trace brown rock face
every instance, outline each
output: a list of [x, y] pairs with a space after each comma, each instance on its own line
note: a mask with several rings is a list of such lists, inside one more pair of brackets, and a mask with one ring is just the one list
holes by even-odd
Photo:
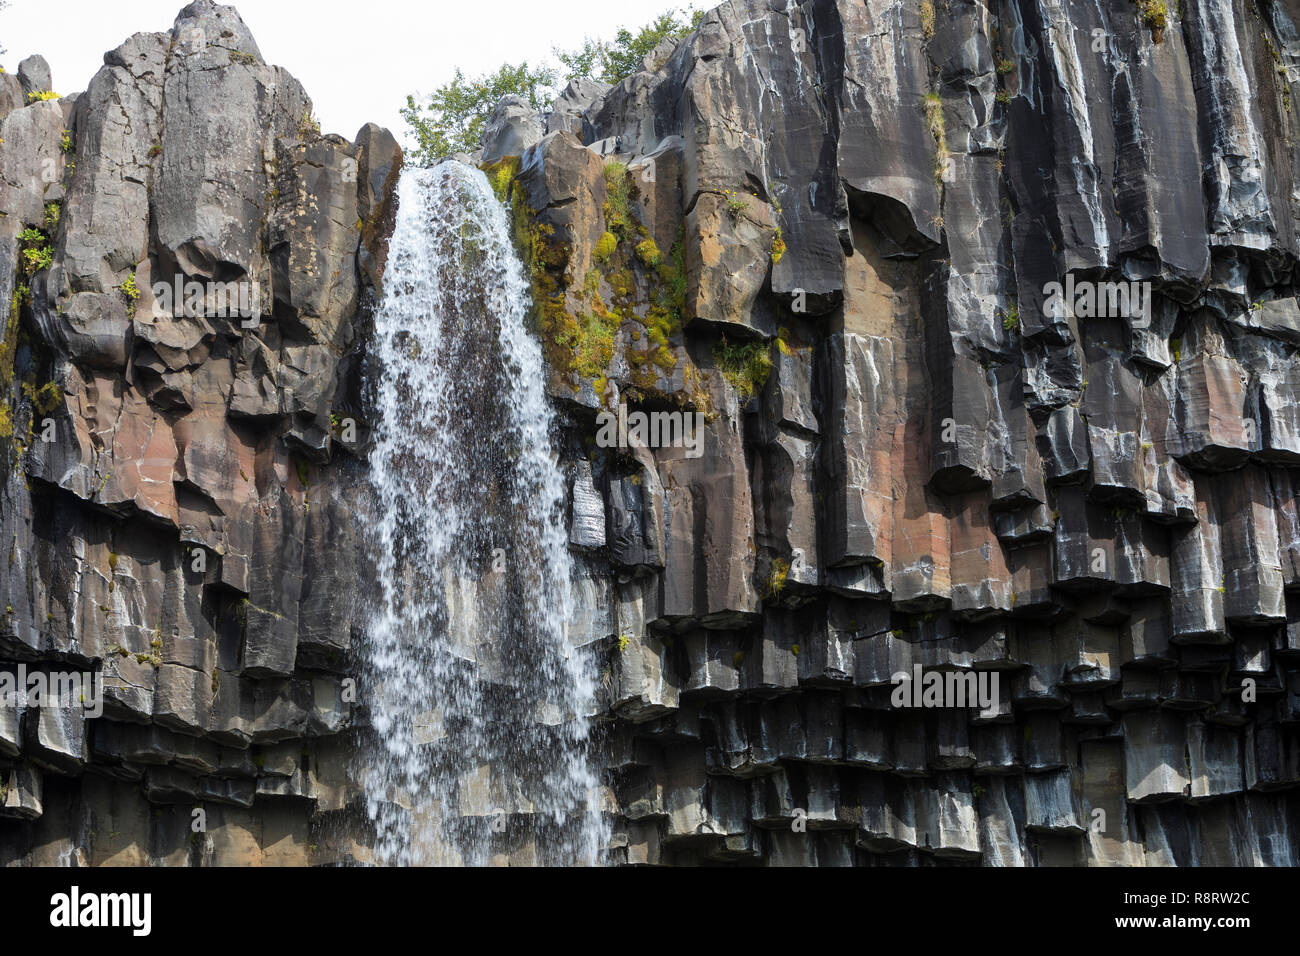
[[[171, 33], [137, 34], [109, 54], [85, 93], [60, 100], [10, 104], [3, 117], [0, 189], [0, 292], [6, 305], [1, 514], [10, 556], [0, 575], [8, 609], [0, 635], [0, 659], [39, 671], [94, 672], [103, 679], [103, 717], [28, 701], [3, 722], [5, 799], [0, 810], [4, 862], [69, 858], [112, 865], [310, 863], [314, 812], [344, 812], [357, 795], [345, 769], [356, 678], [348, 662], [365, 562], [357, 546], [356, 516], [364, 513], [362, 470], [352, 454], [365, 440], [358, 367], [361, 342], [383, 268], [402, 153], [388, 131], [367, 125], [354, 142], [320, 133], [304, 90], [287, 72], [267, 65], [234, 9], [199, 0], [181, 11]], [[192, 806], [207, 808], [206, 836], [191, 840]]]

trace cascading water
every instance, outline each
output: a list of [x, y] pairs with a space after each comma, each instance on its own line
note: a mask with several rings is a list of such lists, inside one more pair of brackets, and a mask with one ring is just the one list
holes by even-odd
[[372, 378], [378, 422], [369, 465], [379, 510], [370, 532], [377, 565], [372, 623], [365, 641], [369, 688], [366, 694], [374, 733], [363, 771], [378, 863], [483, 865], [502, 853], [550, 864], [594, 864], [604, 840], [597, 794], [598, 777], [588, 758], [588, 712], [596, 684], [587, 656], [567, 642], [571, 566], [564, 523], [564, 483], [549, 441], [553, 415], [545, 397], [542, 352], [525, 327], [530, 292], [511, 242], [508, 216], [480, 171], [449, 161], [436, 168], [404, 171], [375, 330], [377, 369]]

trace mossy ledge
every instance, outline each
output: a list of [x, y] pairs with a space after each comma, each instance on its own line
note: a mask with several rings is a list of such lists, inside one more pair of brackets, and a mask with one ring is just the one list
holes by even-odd
[[[608, 161], [602, 172], [607, 195], [602, 209], [604, 229], [585, 263], [573, 262], [574, 243], [558, 237], [553, 226], [540, 220], [516, 185], [520, 168], [520, 157], [508, 157], [482, 167], [498, 197], [510, 210], [514, 242], [529, 276], [533, 301], [533, 319], [547, 362], [578, 393], [584, 380], [600, 395], [606, 394], [618, 333], [627, 325], [624, 356], [629, 368], [629, 385], [639, 392], [683, 403], [681, 394], [665, 392], [658, 386], [677, 366], [678, 356], [673, 346], [681, 341], [686, 293], [684, 238], [682, 228], [665, 256], [634, 210], [639, 196], [635, 178], [621, 161]], [[701, 402], [698, 386], [685, 404]], [[583, 279], [579, 287], [572, 279], [580, 271]], [[698, 385], [699, 376], [687, 376]]]

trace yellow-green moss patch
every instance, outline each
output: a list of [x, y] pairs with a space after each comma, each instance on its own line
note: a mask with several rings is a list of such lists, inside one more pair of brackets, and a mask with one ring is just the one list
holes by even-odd
[[773, 364], [768, 343], [754, 342], [739, 344], [730, 344], [724, 339], [714, 347], [713, 356], [726, 381], [734, 388], [742, 400], [747, 400], [762, 390], [770, 374]]
[[599, 263], [604, 263], [608, 261], [616, 249], [618, 244], [618, 238], [612, 231], [605, 231], [600, 237], [597, 242], [593, 251], [593, 259]]
[[662, 256], [658, 247], [653, 239], [645, 239], [636, 246], [636, 253], [639, 260], [648, 267], [653, 268], [657, 268], [662, 261]]

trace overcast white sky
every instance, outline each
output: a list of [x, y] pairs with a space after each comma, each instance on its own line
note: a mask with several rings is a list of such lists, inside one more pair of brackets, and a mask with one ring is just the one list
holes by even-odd
[[[686, 7], [688, 0], [458, 0], [360, 0], [243, 0], [234, 3], [269, 63], [284, 66], [303, 83], [325, 131], [352, 138], [365, 121], [377, 122], [404, 139], [399, 110], [408, 92], [428, 93], [447, 80], [458, 65], [470, 76], [486, 72], [506, 61], [549, 59], [552, 46], [579, 47], [584, 35], [611, 39], [619, 26], [639, 27], [665, 10]], [[0, 45], [8, 49], [0, 62], [11, 73], [24, 56], [40, 52], [50, 63], [55, 90], [61, 94], [82, 91], [102, 64], [102, 55], [133, 33], [168, 30], [188, 0], [13, 0], [0, 14]]]

